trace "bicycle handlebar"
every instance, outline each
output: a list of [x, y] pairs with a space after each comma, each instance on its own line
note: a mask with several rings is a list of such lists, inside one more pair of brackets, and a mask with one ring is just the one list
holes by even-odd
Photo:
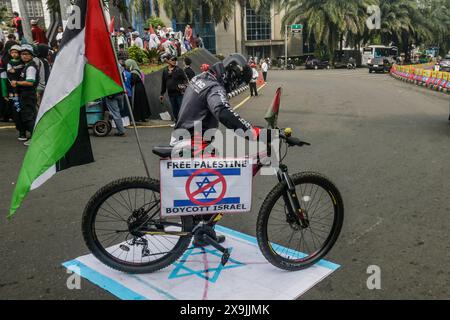
[[300, 146], [298, 147], [306, 146], [310, 146], [311, 144], [307, 142], [303, 141], [300, 140], [300, 139], [293, 137], [289, 136], [288, 138], [283, 132], [283, 130], [280, 130], [280, 134], [279, 135], [281, 139], [284, 139], [289, 146]]

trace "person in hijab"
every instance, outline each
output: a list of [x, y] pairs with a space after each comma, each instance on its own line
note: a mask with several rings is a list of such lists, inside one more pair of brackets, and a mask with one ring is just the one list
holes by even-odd
[[144, 122], [150, 118], [151, 114], [150, 107], [147, 98], [147, 96], [144, 84], [144, 77], [137, 64], [135, 60], [129, 59], [125, 61], [125, 66], [127, 70], [131, 73], [131, 78], [132, 94], [131, 103], [134, 117], [136, 122]]

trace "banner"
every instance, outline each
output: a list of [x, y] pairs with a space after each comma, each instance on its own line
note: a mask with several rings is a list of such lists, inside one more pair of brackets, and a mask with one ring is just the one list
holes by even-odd
[[230, 159], [211, 158], [203, 159], [160, 160], [161, 196], [161, 216], [166, 217], [174, 216], [197, 215], [220, 213], [232, 213], [249, 212], [251, 208], [251, 203], [253, 168], [249, 159]]

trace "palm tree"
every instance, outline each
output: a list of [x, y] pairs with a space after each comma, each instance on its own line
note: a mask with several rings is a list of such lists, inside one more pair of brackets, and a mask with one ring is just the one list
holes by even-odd
[[380, 6], [382, 17], [381, 30], [375, 30], [369, 31], [369, 35], [374, 36], [379, 36], [381, 39], [381, 43], [386, 44], [392, 43], [400, 46], [408, 59], [413, 43], [421, 43], [434, 38], [432, 33], [427, 25], [427, 21], [424, 12], [423, 1], [422, 3], [416, 0], [380, 0]]
[[329, 58], [333, 60], [334, 55], [333, 53], [337, 48], [339, 42], [342, 48], [344, 38], [351, 41], [356, 42], [363, 33], [365, 20], [361, 18], [366, 16], [365, 11], [368, 5], [376, 3], [374, 0], [364, 0], [360, 1], [356, 0], [341, 1], [337, 0], [284, 0], [282, 3], [286, 10], [286, 14], [283, 20], [283, 24], [291, 24], [297, 22], [303, 22], [305, 25], [306, 37], [308, 41], [312, 39], [320, 46], [327, 46]]

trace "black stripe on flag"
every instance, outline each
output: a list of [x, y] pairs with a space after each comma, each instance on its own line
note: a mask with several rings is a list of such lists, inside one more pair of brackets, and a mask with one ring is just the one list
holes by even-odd
[[87, 123], [86, 110], [84, 106], [80, 111], [80, 120], [79, 124], [78, 135], [73, 145], [62, 159], [59, 160], [56, 165], [56, 170], [59, 171], [70, 168], [70, 167], [82, 165], [90, 163], [94, 161]]
[[63, 49], [63, 47], [80, 33], [85, 27], [86, 16], [87, 10], [87, 1], [100, 1], [98, 0], [76, 0], [72, 7], [72, 11], [68, 18], [66, 28], [64, 31], [59, 50]]

